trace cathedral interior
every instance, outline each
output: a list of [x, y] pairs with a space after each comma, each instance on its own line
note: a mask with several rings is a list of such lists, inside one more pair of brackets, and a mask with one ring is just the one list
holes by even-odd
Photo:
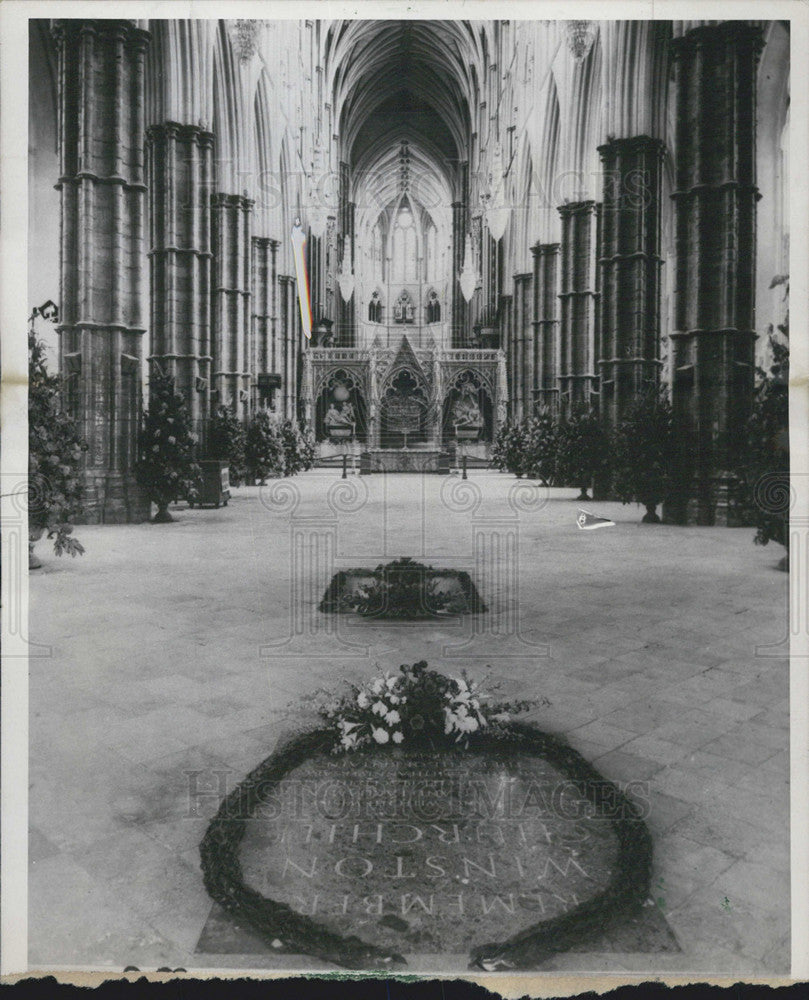
[[[789, 129], [789, 31], [787, 22], [293, 20], [38, 20], [30, 32], [30, 303], [56, 298], [61, 314], [49, 336], [64, 380], [66, 404], [89, 445], [83, 468], [86, 520], [99, 523], [143, 520], [147, 509], [133, 477], [140, 417], [154, 365], [174, 376], [190, 410], [202, 450], [210, 413], [226, 404], [244, 421], [262, 407], [309, 424], [323, 459], [340, 451], [329, 428], [349, 425], [357, 447], [384, 469], [403, 470], [415, 454], [426, 472], [463, 435], [469, 453], [485, 460], [498, 425], [545, 405], [562, 414], [589, 405], [612, 427], [650, 383], [669, 385], [676, 417], [695, 442], [694, 521], [722, 524], [722, 503], [716, 492], [727, 434], [744, 422], [770, 331], [785, 319], [783, 288], [771, 282], [788, 271], [788, 215], [785, 176]], [[304, 229], [313, 336], [303, 335], [290, 233], [297, 220]]]
[[[82, 459], [85, 558], [50, 558], [31, 576], [29, 622], [8, 680], [27, 687], [20, 703], [28, 833], [28, 964], [31, 969], [186, 970], [333, 971], [337, 966], [271, 936], [256, 940], [222, 910], [201, 876], [200, 843], [225, 796], [300, 725], [289, 705], [310, 709], [324, 689], [417, 661], [493, 681], [507, 699], [532, 701], [530, 724], [573, 750], [608, 780], [643, 792], [653, 850], [638, 922], [542, 960], [544, 971], [687, 976], [780, 976], [790, 969], [790, 751], [791, 643], [806, 623], [772, 547], [754, 546], [751, 529], [727, 530], [726, 480], [729, 440], [751, 412], [758, 368], [770, 364], [770, 334], [787, 320], [790, 22], [724, 21], [33, 19], [29, 36], [29, 313], [50, 300], [59, 316], [32, 318], [86, 446]], [[614, 495], [597, 501], [602, 531], [579, 531], [577, 483], [536, 484], [487, 469], [499, 427], [546, 409], [563, 418], [589, 408], [607, 430], [618, 427], [646, 391], [664, 386], [693, 463], [692, 494], [680, 521], [648, 527]], [[137, 474], [140, 429], [157, 373], [169, 373], [185, 399], [203, 461], [213, 415], [226, 405], [246, 427], [269, 410], [314, 432], [317, 466], [302, 475], [235, 487], [227, 510], [174, 505], [176, 525], [154, 525]], [[486, 612], [384, 621], [320, 611], [330, 581], [405, 559], [472, 578]], [[415, 941], [413, 972], [468, 973], [469, 952]], [[380, 474], [445, 472], [452, 452], [471, 458], [471, 476]], [[338, 461], [350, 452], [371, 475], [339, 478]], [[364, 875], [345, 884], [366, 905]], [[363, 928], [382, 924], [368, 907]]]

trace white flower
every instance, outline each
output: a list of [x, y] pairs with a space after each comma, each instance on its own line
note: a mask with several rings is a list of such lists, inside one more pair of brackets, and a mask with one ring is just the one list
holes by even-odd
[[389, 742], [390, 736], [386, 729], [381, 728], [377, 728], [372, 731], [372, 736], [377, 743], [382, 744]]
[[393, 689], [397, 682], [397, 678], [394, 676], [390, 676], [386, 678], [386, 683], [389, 690]]
[[399, 712], [395, 710], [389, 711], [385, 717], [388, 724], [392, 725], [400, 722], [401, 718]]
[[360, 709], [366, 709], [369, 704], [369, 698], [365, 691], [361, 691], [357, 698], [357, 704]]
[[379, 695], [384, 691], [385, 687], [385, 682], [383, 678], [378, 678], [373, 681], [371, 688], [373, 693]]
[[388, 699], [392, 705], [398, 704], [404, 700], [402, 698], [394, 694], [389, 694]]
[[388, 710], [387, 706], [381, 701], [377, 701], [372, 707], [373, 713], [381, 716], [385, 716], [387, 714]]
[[393, 742], [398, 744], [402, 742], [404, 738], [401, 731], [395, 731], [392, 736]]

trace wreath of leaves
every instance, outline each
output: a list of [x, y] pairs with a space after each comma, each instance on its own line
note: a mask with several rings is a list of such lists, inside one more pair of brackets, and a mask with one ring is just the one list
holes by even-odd
[[[350, 969], [387, 969], [407, 963], [402, 955], [361, 940], [357, 935], [343, 936], [292, 909], [289, 905], [263, 896], [245, 883], [238, 852], [249, 817], [289, 772], [313, 756], [329, 750], [331, 734], [320, 730], [300, 735], [260, 764], [223, 800], [202, 841], [200, 851], [204, 883], [209, 895], [222, 907], [245, 922], [271, 945], [289, 952], [307, 954]], [[596, 809], [608, 809], [618, 842], [618, 858], [608, 883], [603, 890], [563, 915], [534, 924], [503, 941], [474, 945], [470, 954], [470, 967], [490, 971], [533, 968], [551, 956], [601, 932], [609, 921], [640, 906], [648, 896], [652, 861], [652, 839], [636, 805], [563, 740], [524, 724], [510, 724], [512, 747], [549, 762], [568, 778]], [[482, 734], [465, 752], [495, 752], [503, 749], [503, 737], [493, 740]], [[373, 752], [391, 752], [384, 748]]]
[[[414, 619], [436, 617], [442, 614], [482, 613], [487, 610], [468, 573], [459, 570], [434, 568], [415, 561], [408, 557], [403, 557], [386, 564], [380, 564], [374, 569], [352, 569], [340, 571], [334, 576], [319, 605], [319, 610], [324, 613], [354, 612], [366, 617]], [[372, 578], [369, 585], [352, 594], [346, 589], [350, 577]], [[454, 593], [441, 590], [441, 580], [456, 579], [462, 593]]]

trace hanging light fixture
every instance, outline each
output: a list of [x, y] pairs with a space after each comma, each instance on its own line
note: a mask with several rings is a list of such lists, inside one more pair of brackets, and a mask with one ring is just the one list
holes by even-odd
[[478, 277], [475, 268], [471, 234], [467, 233], [465, 240], [465, 247], [463, 264], [459, 277], [460, 288], [464, 298], [467, 302], [471, 301], [478, 283]]
[[595, 22], [587, 20], [571, 20], [566, 22], [568, 45], [574, 57], [577, 61], [583, 60], [590, 53], [595, 37], [596, 27]]
[[351, 299], [354, 289], [354, 273], [351, 267], [351, 244], [349, 235], [345, 235], [344, 240], [343, 253], [340, 271], [338, 275], [338, 282], [343, 300], [347, 302]]
[[485, 217], [488, 229], [492, 237], [497, 241], [503, 237], [509, 220], [509, 209], [506, 194], [506, 181], [504, 173], [501, 146], [497, 143], [494, 151], [488, 185], [488, 191], [482, 196]]

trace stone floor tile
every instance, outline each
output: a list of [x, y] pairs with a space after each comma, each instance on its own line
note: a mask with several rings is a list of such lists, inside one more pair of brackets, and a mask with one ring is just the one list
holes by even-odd
[[739, 761], [753, 765], [762, 764], [779, 752], [780, 746], [766, 746], [745, 738], [743, 734], [728, 734], [709, 740], [702, 744], [702, 748], [707, 753], [726, 758], [735, 762]]
[[595, 762], [597, 767], [604, 775], [612, 780], [628, 782], [644, 781], [655, 775], [662, 768], [659, 763], [640, 757], [625, 753], [620, 750], [612, 750], [597, 758]]
[[631, 731], [612, 726], [601, 720], [597, 719], [570, 731], [569, 735], [571, 739], [581, 738], [610, 750], [620, 747], [635, 738], [635, 734]]

